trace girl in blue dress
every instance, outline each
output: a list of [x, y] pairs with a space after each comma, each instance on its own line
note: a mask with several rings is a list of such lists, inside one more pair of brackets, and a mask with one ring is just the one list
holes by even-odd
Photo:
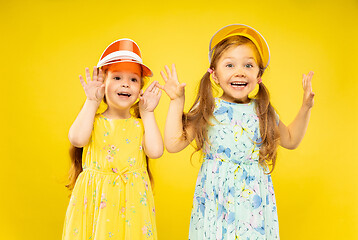
[[[214, 34], [210, 42], [209, 51], [210, 67], [201, 80], [198, 93], [195, 101], [188, 113], [183, 113], [185, 83], [179, 83], [174, 64], [171, 70], [165, 65], [166, 73], [160, 72], [166, 84], [159, 87], [167, 93], [171, 100], [168, 113], [164, 136], [164, 142], [168, 152], [179, 152], [196, 139], [196, 151], [202, 150], [203, 156], [203, 162], [197, 179], [193, 202], [189, 234], [189, 240], [206, 240], [223, 239], [227, 240], [242, 239], [279, 239], [279, 229], [274, 189], [270, 175], [275, 167], [278, 145], [290, 149], [296, 148], [303, 138], [307, 128], [313, 103], [314, 94], [311, 86], [312, 72], [303, 75], [303, 87], [304, 93], [302, 106], [293, 122], [287, 126], [280, 120], [270, 102], [269, 94], [261, 78], [269, 63], [270, 57], [269, 47], [261, 34], [251, 27], [240, 24], [235, 24], [224, 27]], [[221, 98], [214, 98], [212, 92], [212, 84], [217, 84], [223, 91]], [[259, 89], [256, 95], [252, 99], [248, 96], [255, 88], [257, 84]]]

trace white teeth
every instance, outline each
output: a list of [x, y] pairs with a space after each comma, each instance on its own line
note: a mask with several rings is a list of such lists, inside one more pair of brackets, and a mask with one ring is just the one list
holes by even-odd
[[231, 83], [231, 85], [238, 86], [245, 86], [249, 83], [239, 82], [233, 82], [235, 83]]
[[130, 97], [132, 95], [128, 93], [118, 93], [119, 96], [125, 96]]

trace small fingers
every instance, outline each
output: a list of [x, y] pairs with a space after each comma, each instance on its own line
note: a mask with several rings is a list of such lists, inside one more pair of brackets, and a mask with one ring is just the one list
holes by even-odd
[[312, 91], [312, 86], [311, 82], [314, 72], [312, 71], [310, 71], [307, 75], [303, 74], [303, 86], [304, 90]]
[[167, 82], [168, 81], [167, 77], [163, 71], [160, 72], [160, 73], [164, 81]]
[[82, 76], [83, 75], [79, 75], [80, 80], [81, 84], [83, 87], [84, 89], [86, 85], [86, 84]]
[[156, 86], [153, 88], [153, 93], [156, 95], [158, 95], [159, 92], [161, 92], [159, 88]]
[[176, 70], [175, 64], [173, 62], [172, 67], [172, 74], [176, 76], [177, 75]]
[[102, 69], [99, 69], [98, 73], [99, 71], [98, 76], [98, 81], [103, 82], [104, 78]]
[[187, 83], [182, 83], [178, 86], [182, 89], [185, 88], [186, 84]]
[[166, 65], [165, 64], [165, 69], [167, 74], [170, 79], [171, 77], [171, 73], [169, 67]]
[[310, 71], [308, 75], [307, 83], [310, 90], [312, 93], [312, 79], [314, 72]]
[[103, 98], [105, 91], [105, 84], [102, 84], [98, 90], [98, 95], [99, 93], [98, 98]]
[[87, 68], [86, 67], [85, 72], [87, 82], [88, 84], [90, 80], [91, 82], [91, 76], [90, 75], [89, 68]]
[[308, 74], [309, 79], [311, 80], [314, 74], [313, 70], [312, 72], [311, 70]]
[[97, 81], [97, 68], [95, 65], [93, 68], [93, 72], [92, 77], [93, 81]]
[[158, 81], [155, 81], [154, 84], [153, 92], [156, 94], [157, 94], [162, 91], [160, 90]]
[[144, 93], [143, 90], [140, 90], [140, 92], [138, 97], [141, 101], [144, 97], [143, 98]]
[[147, 89], [146, 88], [146, 92], [149, 91], [147, 92], [151, 92], [154, 88], [156, 84], [156, 81], [155, 81], [154, 82], [153, 81]]
[[156, 85], [159, 89], [164, 90], [164, 87], [158, 83]]

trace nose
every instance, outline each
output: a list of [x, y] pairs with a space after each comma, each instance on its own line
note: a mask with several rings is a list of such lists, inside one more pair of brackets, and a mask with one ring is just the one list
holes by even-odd
[[235, 76], [238, 77], [246, 77], [246, 75], [244, 69], [240, 67], [238, 67], [235, 72]]
[[129, 80], [125, 79], [123, 79], [121, 85], [123, 87], [128, 88], [129, 86]]

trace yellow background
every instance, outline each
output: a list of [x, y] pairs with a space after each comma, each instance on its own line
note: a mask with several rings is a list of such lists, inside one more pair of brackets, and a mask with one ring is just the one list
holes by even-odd
[[[231, 23], [243, 23], [251, 26], [261, 32], [268, 42], [272, 53], [271, 63], [263, 78], [271, 93], [273, 105], [277, 108], [282, 121], [289, 125], [300, 107], [302, 97], [301, 76], [311, 70], [315, 72], [313, 86], [316, 97], [308, 132], [298, 149], [291, 151], [280, 148], [278, 162], [273, 177], [278, 207], [281, 239], [358, 239], [357, 138], [358, 134], [357, 67], [357, 28], [358, 4], [356, 0], [327, 1], [177, 1], [71, 1], [67, 0], [29, 1], [2, 1], [0, 13], [1, 25], [1, 102], [3, 106], [1, 113], [1, 155], [0, 239], [60, 239], [69, 194], [64, 185], [69, 164], [67, 135], [69, 128], [85, 99], [84, 93], [78, 79], [78, 74], [84, 74], [84, 69], [95, 65], [106, 46], [117, 38], [128, 37], [136, 40], [142, 50], [144, 61], [154, 72], [154, 80], [162, 81], [159, 72], [165, 64], [176, 63], [180, 80], [187, 83], [186, 96], [186, 110], [192, 103], [198, 82], [208, 67], [207, 53], [210, 37], [220, 28]], [[189, 147], [179, 154], [165, 153], [162, 158], [150, 161], [154, 175], [158, 233], [159, 239], [172, 240], [187, 239], [193, 193], [199, 165], [197, 156], [191, 165], [189, 158], [193, 148]], [[155, 113], [162, 132], [169, 100], [164, 94]]]

